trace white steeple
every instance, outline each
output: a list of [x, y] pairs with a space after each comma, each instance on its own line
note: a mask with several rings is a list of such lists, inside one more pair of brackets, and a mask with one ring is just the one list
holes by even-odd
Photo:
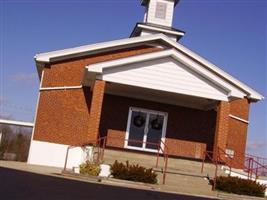
[[132, 32], [130, 37], [134, 37], [151, 34], [155, 34], [162, 33], [174, 40], [177, 41], [185, 34], [185, 32], [174, 28], [172, 26], [173, 19], [174, 9], [179, 0], [141, 0], [141, 5], [145, 7], [145, 11], [144, 18], [142, 23], [137, 23], [133, 31]]
[[141, 3], [142, 5], [146, 7], [144, 19], [144, 23], [151, 23], [157, 25], [165, 26], [170, 27], [172, 26], [173, 16], [174, 9], [175, 5], [179, 2], [176, 0], [142, 0]]

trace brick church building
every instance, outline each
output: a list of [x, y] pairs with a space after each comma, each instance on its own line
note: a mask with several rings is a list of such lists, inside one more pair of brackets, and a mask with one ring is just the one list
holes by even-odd
[[[166, 143], [169, 156], [196, 159], [202, 159], [204, 150], [215, 152], [218, 148], [229, 153], [237, 163], [243, 163], [245, 154], [250, 104], [262, 100], [263, 96], [210, 62], [178, 42], [186, 33], [172, 27], [174, 9], [178, 4], [179, 0], [142, 0], [141, 4], [145, 9], [144, 22], [137, 23], [129, 38], [71, 48], [39, 54], [35, 56], [36, 65], [40, 79], [40, 88], [28, 163], [52, 166], [63, 167], [68, 145], [83, 145], [102, 137], [107, 137], [107, 148], [113, 148], [123, 151], [137, 151], [147, 153], [157, 153], [157, 144]], [[80, 152], [73, 150], [70, 154], [70, 165], [78, 165], [81, 161]]]

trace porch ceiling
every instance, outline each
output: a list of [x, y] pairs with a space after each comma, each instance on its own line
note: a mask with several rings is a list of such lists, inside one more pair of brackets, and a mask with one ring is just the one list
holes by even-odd
[[115, 83], [109, 83], [109, 81], [106, 85], [105, 93], [110, 94], [121, 96], [138, 99], [145, 100], [162, 103], [174, 105], [186, 107], [203, 110], [206, 110], [215, 109], [218, 102], [218, 101], [210, 99], [194, 97], [194, 96], [185, 95], [174, 93], [162, 91], [133, 86]]

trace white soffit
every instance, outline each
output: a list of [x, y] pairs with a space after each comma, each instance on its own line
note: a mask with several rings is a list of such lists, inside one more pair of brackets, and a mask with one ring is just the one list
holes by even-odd
[[[102, 74], [102, 76], [98, 76], [96, 77], [107, 81], [114, 82], [148, 88], [155, 89], [201, 97], [227, 101], [229, 97], [243, 98], [246, 95], [216, 75], [186, 56], [175, 50], [172, 49], [163, 51], [124, 58], [100, 63], [87, 66], [89, 72], [96, 74]], [[118, 68], [120, 65], [124, 69], [110, 71], [113, 68]], [[177, 62], [174, 64], [170, 62], [170, 58]], [[163, 65], [156, 64], [163, 61]], [[151, 61], [150, 63], [144, 63]], [[141, 62], [141, 65], [137, 64]], [[166, 60], [159, 60], [164, 59]]]
[[125, 46], [129, 47], [140, 44], [146, 44], [153, 43], [158, 40], [170, 46], [171, 47], [176, 49], [189, 57], [200, 63], [206, 68], [219, 76], [231, 84], [237, 87], [241, 90], [247, 94], [247, 97], [255, 100], [261, 100], [265, 98], [260, 94], [254, 90], [222, 70], [218, 67], [208, 61], [197, 54], [188, 49], [182, 45], [174, 41], [163, 34], [159, 33], [161, 34], [147, 35], [117, 40], [89, 45], [72, 48], [44, 53], [38, 54], [35, 57], [36, 64], [41, 63], [48, 63], [56, 60], [56, 61], [85, 55], [89, 55], [95, 53], [100, 52], [106, 49], [110, 49], [112, 50], [117, 48], [121, 46]]

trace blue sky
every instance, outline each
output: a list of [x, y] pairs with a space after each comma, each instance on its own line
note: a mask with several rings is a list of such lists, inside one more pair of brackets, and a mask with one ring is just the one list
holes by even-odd
[[[0, 116], [20, 120], [33, 121], [38, 91], [39, 83], [33, 58], [36, 53], [43, 52], [116, 39], [127, 38], [130, 34], [136, 22], [142, 21], [144, 10], [140, 5], [138, 0], [83, 0], [72, 1], [48, 0], [44, 1], [36, 0], [0, 0]], [[219, 66], [224, 70], [266, 96], [267, 92], [267, 86], [266, 81], [267, 77], [266, 56], [267, 5], [266, 0], [181, 0], [175, 10], [173, 27], [185, 30], [186, 34], [179, 42]], [[248, 135], [248, 152], [267, 156], [267, 125], [266, 115], [267, 109], [266, 100], [251, 105], [250, 124]]]

